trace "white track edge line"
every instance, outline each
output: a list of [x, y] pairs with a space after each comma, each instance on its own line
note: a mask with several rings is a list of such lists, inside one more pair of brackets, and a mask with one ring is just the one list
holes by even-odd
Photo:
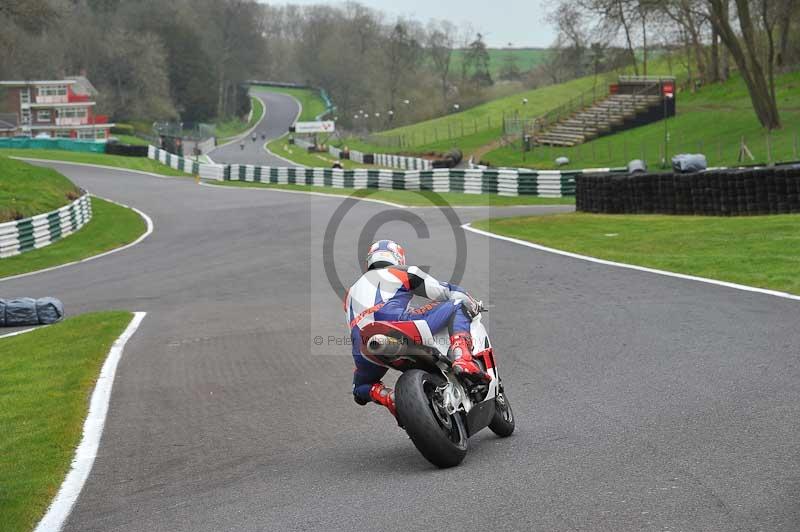
[[124, 204], [100, 196], [92, 195], [109, 202], [133, 210], [145, 221], [147, 228], [146, 232], [134, 241], [121, 247], [117, 248], [79, 260], [43, 269], [16, 275], [0, 278], [0, 282], [12, 280], [48, 272], [78, 264], [80, 264], [104, 257], [119, 252], [123, 251], [140, 243], [152, 234], [154, 228], [154, 224], [151, 218], [146, 214], [137, 208]]
[[766, 289], [708, 278], [672, 272], [624, 263], [616, 262], [560, 250], [518, 239], [497, 234], [472, 227], [470, 223], [460, 226], [466, 230], [478, 234], [546, 252], [604, 265], [628, 269], [676, 278], [720, 286], [737, 290], [757, 293], [791, 300], [800, 301], [800, 295]]
[[[286, 136], [290, 133], [288, 132], [280, 136], [273, 139], [268, 139], [262, 146], [263, 150], [270, 155], [293, 165], [296, 167], [307, 168], [306, 166], [278, 155], [271, 151], [267, 146], [268, 143]], [[298, 107], [298, 111], [293, 122], [296, 123], [302, 113], [303, 108], [301, 102], [292, 95], [283, 93], [278, 93], [293, 99]], [[266, 102], [261, 101], [264, 107], [264, 121], [267, 117], [267, 109]]]
[[[76, 166], [84, 166], [121, 172], [129, 173], [133, 173], [155, 177], [163, 179], [177, 179], [184, 180], [192, 177], [190, 173], [183, 176], [171, 176], [133, 169], [88, 163], [83, 163], [52, 159], [43, 159], [26, 157], [10, 156], [9, 158], [18, 160], [48, 163], [62, 164]], [[158, 161], [155, 161], [164, 166], [170, 167]]]
[[262, 117], [250, 128], [244, 132], [231, 138], [230, 140], [220, 145], [214, 147], [212, 152], [232, 144], [240, 140], [245, 138], [251, 134], [261, 123], [266, 117], [266, 107], [265, 103], [261, 99], [254, 95], [262, 104], [262, 111], [263, 109]]
[[261, 187], [231, 187], [216, 184], [212, 181], [210, 182], [201, 182], [200, 185], [215, 188], [229, 189], [258, 190], [270, 192], [276, 192], [317, 196], [341, 199], [355, 199], [359, 201], [363, 201], [377, 203], [397, 208], [406, 209], [411, 208], [407, 206], [382, 200], [366, 198], [362, 198], [341, 194], [336, 194], [311, 191], [290, 190], [277, 188]]
[[43, 327], [34, 327], [1, 335], [0, 334], [0, 339], [8, 338], [20, 335], [34, 331], [46, 326], [41, 326]]
[[83, 425], [83, 434], [72, 461], [70, 469], [46, 513], [39, 522], [34, 532], [57, 532], [63, 527], [91, 471], [99, 446], [108, 411], [115, 374], [125, 346], [128, 341], [137, 330], [145, 316], [146, 312], [135, 312], [133, 318], [123, 333], [115, 340], [103, 365], [91, 396], [88, 414]]

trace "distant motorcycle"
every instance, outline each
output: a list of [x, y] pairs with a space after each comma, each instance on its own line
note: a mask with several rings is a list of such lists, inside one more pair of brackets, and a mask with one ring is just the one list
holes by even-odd
[[376, 321], [365, 326], [361, 331], [364, 342], [361, 353], [373, 362], [403, 372], [395, 386], [395, 401], [399, 426], [404, 428], [419, 451], [431, 463], [442, 468], [458, 465], [466, 456], [469, 437], [486, 427], [499, 436], [504, 437], [511, 436], [516, 426], [511, 406], [498, 373], [489, 339], [479, 313], [472, 321], [471, 328], [476, 361], [491, 378], [491, 382], [467, 388], [452, 372], [452, 361], [448, 356], [449, 344], [447, 331], [432, 336], [426, 321]]

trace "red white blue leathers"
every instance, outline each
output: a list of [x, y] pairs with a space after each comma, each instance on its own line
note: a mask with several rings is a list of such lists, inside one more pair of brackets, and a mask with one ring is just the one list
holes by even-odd
[[[401, 321], [424, 320], [434, 334], [448, 326], [450, 336], [469, 335], [471, 319], [464, 306], [466, 291], [456, 285], [441, 283], [415, 266], [388, 265], [369, 270], [349, 289], [344, 302], [347, 322], [351, 332], [352, 350], [355, 366], [353, 385], [354, 399], [360, 404], [366, 404], [371, 400], [370, 391], [389, 369], [367, 360], [361, 353], [361, 328], [375, 321]], [[429, 299], [431, 303], [420, 308], [409, 310], [408, 306], [414, 294]]]

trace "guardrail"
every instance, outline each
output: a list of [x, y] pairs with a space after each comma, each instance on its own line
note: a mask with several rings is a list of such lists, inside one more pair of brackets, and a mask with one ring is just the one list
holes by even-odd
[[240, 181], [276, 184], [290, 184], [354, 189], [417, 190], [440, 192], [460, 192], [472, 194], [495, 194], [508, 196], [531, 195], [546, 197], [574, 196], [575, 192], [575, 177], [583, 171], [540, 171], [529, 169], [457, 169], [395, 170], [304, 168], [270, 167], [251, 165], [219, 165], [199, 163], [173, 155], [151, 146], [147, 156], [188, 174], [198, 175], [203, 179], [223, 181]]
[[0, 224], [0, 258], [4, 258], [17, 255], [35, 249], [42, 248], [75, 232], [85, 225], [92, 217], [91, 201], [89, 194], [85, 193], [81, 197], [68, 205], [53, 211], [28, 218]]

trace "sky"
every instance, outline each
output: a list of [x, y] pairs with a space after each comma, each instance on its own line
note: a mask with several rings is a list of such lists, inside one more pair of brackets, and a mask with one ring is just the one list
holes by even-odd
[[[555, 32], [545, 20], [547, 0], [358, 0], [363, 4], [395, 16], [404, 16], [426, 22], [431, 19], [448, 20], [458, 25], [469, 24], [484, 35], [485, 40], [490, 47], [504, 47], [511, 43], [516, 47], [547, 47], [555, 40]], [[275, 5], [292, 3], [300, 5], [327, 4], [334, 5], [342, 2], [336, 0], [261, 0], [262, 2]]]

